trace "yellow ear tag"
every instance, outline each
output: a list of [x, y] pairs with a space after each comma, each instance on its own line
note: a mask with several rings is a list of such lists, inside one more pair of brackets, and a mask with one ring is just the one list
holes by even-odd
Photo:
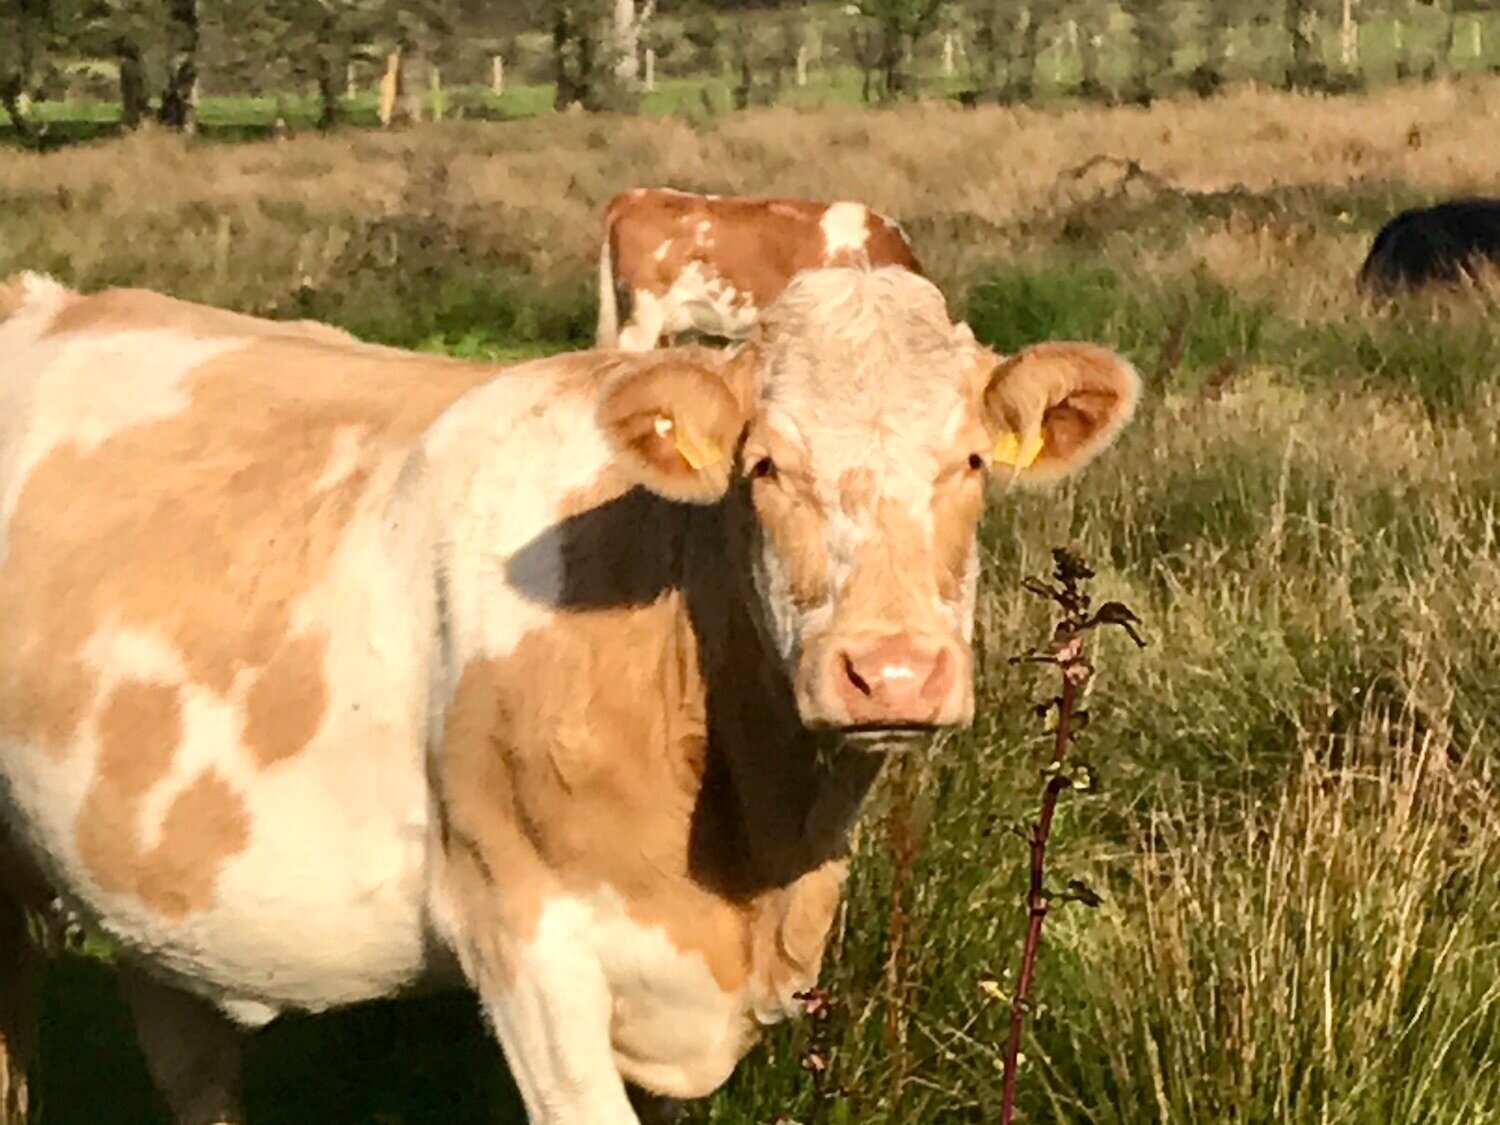
[[1003, 433], [996, 442], [992, 455], [995, 462], [1014, 466], [1019, 469], [1029, 467], [1041, 453], [1044, 443], [1042, 436], [1039, 431], [1022, 440], [1016, 434], [1009, 432]]
[[688, 427], [675, 424], [671, 418], [659, 417], [654, 424], [655, 432], [664, 437], [672, 433], [674, 448], [692, 470], [699, 471], [722, 460], [723, 452], [713, 439], [699, 436]]

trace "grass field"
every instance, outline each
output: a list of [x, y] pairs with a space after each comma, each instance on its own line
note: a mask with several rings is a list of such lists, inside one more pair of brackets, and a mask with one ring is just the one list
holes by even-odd
[[[1105, 897], [1098, 910], [1061, 905], [1049, 922], [1020, 1092], [1026, 1121], [1472, 1125], [1500, 1121], [1500, 503], [1500, 290], [1372, 309], [1352, 295], [1352, 278], [1375, 230], [1400, 207], [1466, 192], [1492, 192], [1500, 174], [1500, 78], [1477, 77], [1338, 100], [1246, 91], [1137, 109], [777, 108], [701, 121], [559, 118], [196, 147], [158, 135], [0, 161], [0, 272], [39, 267], [83, 288], [131, 283], [273, 316], [317, 316], [386, 342], [500, 358], [578, 347], [592, 337], [595, 216], [611, 193], [636, 184], [863, 198], [901, 218], [938, 280], [984, 341], [1007, 350], [1050, 335], [1108, 341], [1132, 357], [1149, 383], [1139, 417], [1112, 454], [1051, 496], [1000, 496], [986, 520], [977, 726], [892, 770], [861, 829], [851, 898], [824, 979], [841, 1004], [827, 1026], [825, 1101], [802, 1065], [809, 1027], [779, 1029], [688, 1122], [995, 1122], [1009, 987], [1024, 919], [1025, 848], [1009, 830], [1037, 804], [1040, 735], [1027, 708], [1053, 687], [1005, 660], [1046, 636], [1048, 613], [1018, 583], [1048, 569], [1048, 548], [1072, 543], [1098, 568], [1095, 596], [1123, 598], [1145, 619], [1150, 648], [1102, 639], [1085, 750], [1102, 784], [1066, 801], [1054, 837], [1056, 884], [1082, 877]], [[464, 996], [289, 1020], [262, 1035], [251, 1061], [252, 1108], [259, 1122], [520, 1123], [516, 1095]], [[62, 960], [48, 985], [43, 1123], [163, 1121], [100, 959]], [[892, 962], [890, 817], [910, 803], [921, 848], [903, 891], [911, 928]], [[1138, 161], [1145, 177], [1108, 164], [1077, 171], [1096, 154]]]

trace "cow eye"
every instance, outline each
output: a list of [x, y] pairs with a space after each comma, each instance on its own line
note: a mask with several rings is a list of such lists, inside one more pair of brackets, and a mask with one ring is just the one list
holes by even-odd
[[984, 466], [984, 461], [982, 456], [977, 453], [972, 453], [968, 459], [968, 465], [970, 469], [975, 472], [983, 471]]
[[762, 457], [753, 464], [749, 474], [752, 478], [761, 479], [766, 479], [775, 477], [777, 471], [774, 462], [768, 457]]

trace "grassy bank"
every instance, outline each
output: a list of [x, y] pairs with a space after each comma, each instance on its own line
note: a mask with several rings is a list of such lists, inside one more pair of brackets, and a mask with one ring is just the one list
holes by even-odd
[[[1103, 639], [1086, 743], [1101, 789], [1067, 801], [1055, 835], [1058, 879], [1084, 877], [1105, 899], [1098, 910], [1063, 905], [1049, 924], [1021, 1093], [1029, 1121], [1482, 1123], [1500, 1120], [1500, 754], [1500, 563], [1495, 552], [1500, 486], [1500, 321], [1495, 294], [1370, 308], [1352, 294], [1352, 278], [1375, 230], [1403, 205], [1494, 187], [1500, 80], [1474, 79], [1335, 101], [1256, 92], [1135, 109], [777, 109], [702, 122], [568, 119], [199, 148], [158, 136], [0, 162], [0, 271], [42, 267], [81, 287], [134, 283], [268, 315], [315, 315], [391, 343], [499, 357], [563, 349], [591, 338], [595, 216], [611, 193], [636, 184], [863, 198], [902, 219], [934, 273], [983, 338], [1006, 349], [1051, 335], [1102, 340], [1124, 349], [1149, 382], [1140, 417], [1111, 455], [1052, 495], [999, 494], [986, 521], [979, 722], [892, 771], [872, 807], [826, 982], [841, 1006], [828, 1024], [826, 1102], [805, 1069], [809, 1027], [782, 1028], [690, 1122], [959, 1122], [996, 1120], [1007, 991], [1023, 923], [1024, 847], [1010, 829], [1036, 806], [1039, 738], [1027, 706], [1052, 688], [1005, 660], [1046, 636], [1047, 611], [1019, 589], [1021, 576], [1046, 572], [1050, 546], [1071, 542], [1097, 566], [1096, 597], [1122, 597], [1146, 619], [1149, 649]], [[263, 1035], [251, 1064], [252, 1107], [263, 1122], [519, 1122], [515, 1096], [463, 997], [287, 1021]], [[100, 963], [64, 962], [49, 986], [45, 1123], [161, 1120]], [[921, 848], [902, 893], [911, 921], [898, 959], [890, 958], [891, 817], [910, 814]]]

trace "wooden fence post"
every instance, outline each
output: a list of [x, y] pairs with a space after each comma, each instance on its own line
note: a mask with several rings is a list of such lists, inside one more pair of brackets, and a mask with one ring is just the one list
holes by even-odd
[[398, 47], [388, 55], [386, 69], [380, 83], [378, 114], [382, 127], [389, 127], [392, 123], [401, 83], [401, 53]]

